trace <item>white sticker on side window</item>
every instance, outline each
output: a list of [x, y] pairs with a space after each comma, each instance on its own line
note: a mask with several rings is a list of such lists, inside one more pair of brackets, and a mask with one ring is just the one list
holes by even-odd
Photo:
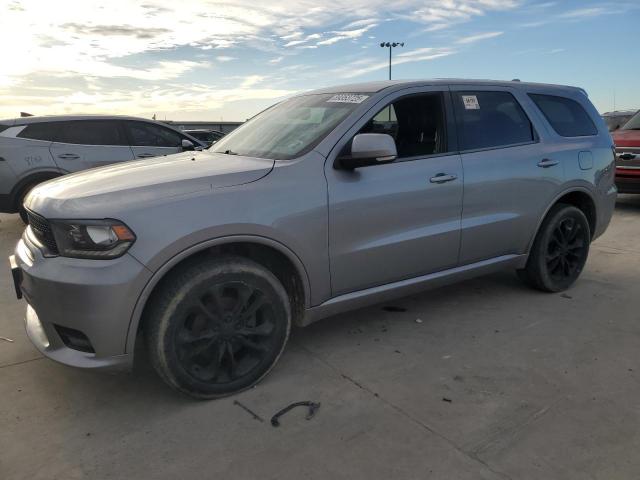
[[353, 103], [358, 104], [362, 102], [369, 97], [368, 95], [354, 94], [344, 93], [342, 94], [337, 94], [327, 100], [327, 102], [336, 103]]
[[480, 109], [480, 106], [477, 97], [474, 95], [462, 95], [462, 99], [465, 109], [470, 110], [476, 110]]

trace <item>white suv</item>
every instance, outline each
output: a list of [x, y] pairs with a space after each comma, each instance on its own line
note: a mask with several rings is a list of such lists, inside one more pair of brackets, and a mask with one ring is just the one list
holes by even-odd
[[0, 213], [22, 212], [23, 199], [34, 186], [44, 181], [69, 173], [113, 163], [176, 153], [186, 150], [202, 149], [206, 145], [193, 137], [161, 123], [135, 117], [113, 116], [49, 116], [0, 120]]

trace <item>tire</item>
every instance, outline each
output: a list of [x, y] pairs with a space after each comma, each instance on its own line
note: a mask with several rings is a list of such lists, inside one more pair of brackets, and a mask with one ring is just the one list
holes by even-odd
[[589, 223], [584, 213], [576, 207], [565, 204], [556, 204], [549, 212], [545, 218], [535, 239], [525, 268], [518, 271], [518, 276], [526, 283], [532, 287], [545, 292], [558, 292], [566, 290], [575, 282], [581, 273], [587, 260], [591, 238]]
[[273, 274], [257, 263], [241, 257], [226, 256], [219, 258], [194, 261], [181, 266], [160, 284], [145, 312], [144, 325], [147, 347], [152, 365], [160, 376], [169, 386], [194, 398], [209, 399], [227, 396], [251, 387], [260, 381], [273, 367], [281, 355], [288, 338], [291, 326], [291, 314], [289, 298], [283, 286]]

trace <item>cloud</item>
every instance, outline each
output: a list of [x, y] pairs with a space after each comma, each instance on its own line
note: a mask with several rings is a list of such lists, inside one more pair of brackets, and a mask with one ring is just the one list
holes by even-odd
[[494, 32], [488, 32], [469, 36], [463, 37], [457, 40], [456, 43], [461, 44], [469, 44], [477, 42], [483, 40], [497, 37], [505, 33], [501, 31], [496, 31]]
[[4, 92], [0, 90], [0, 112], [6, 112], [5, 116], [14, 116], [20, 111], [30, 111], [36, 114], [93, 113], [118, 114], [124, 112], [134, 115], [150, 117], [154, 113], [161, 111], [170, 112], [179, 112], [184, 119], [184, 113], [202, 111], [205, 104], [208, 110], [220, 108], [229, 103], [248, 100], [272, 102], [283, 97], [294, 94], [296, 90], [284, 89], [256, 88], [241, 87], [225, 89], [210, 86], [196, 85], [184, 85], [179, 87], [161, 88], [112, 89], [107, 92], [77, 91], [68, 93], [62, 92], [55, 95], [17, 95], [13, 92]]
[[251, 75], [247, 77], [241, 82], [241, 87], [244, 88], [248, 88], [253, 86], [259, 83], [265, 79], [265, 77], [260, 75]]
[[[44, 92], [28, 94], [24, 91], [34, 77], [40, 79], [40, 87], [57, 87], [61, 78], [71, 84], [82, 83], [81, 95], [53, 95], [51, 102], [61, 108], [82, 103], [89, 99], [93, 102], [105, 101], [110, 112], [116, 104], [133, 112], [149, 106], [148, 99], [167, 105], [185, 105], [170, 93], [172, 88], [189, 99], [193, 88], [184, 86], [207, 70], [219, 68], [219, 63], [241, 57], [243, 48], [267, 56], [269, 64], [275, 65], [283, 55], [301, 55], [307, 49], [327, 48], [340, 42], [358, 39], [385, 20], [405, 20], [433, 30], [441, 29], [497, 11], [512, 9], [526, 0], [339, 0], [274, 0], [258, 5], [252, 0], [147, 0], [140, 2], [125, 0], [103, 0], [9, 1], [0, 0], [1, 7], [0, 50], [0, 89], [11, 89], [16, 100], [1, 92], [0, 111], [14, 110], [16, 104], [32, 99], [34, 106], [44, 108]], [[257, 79], [248, 71], [242, 87], [228, 90], [250, 97], [250, 91], [258, 90], [267, 95], [267, 89], [257, 88], [265, 79]], [[144, 95], [153, 91], [167, 95], [167, 103], [158, 96]], [[212, 96], [217, 103], [232, 97]], [[432, 52], [421, 55], [446, 55], [451, 53]], [[220, 79], [219, 72], [206, 78]]]
[[[615, 15], [640, 10], [640, 4], [634, 3], [616, 2], [618, 3], [606, 3], [599, 6], [591, 7], [586, 7], [565, 11], [555, 15], [551, 15], [547, 14], [541, 19], [523, 23], [518, 26], [522, 27], [529, 28], [534, 28], [559, 22], [577, 22], [605, 15]], [[550, 7], [553, 3], [549, 2]]]
[[[456, 54], [455, 50], [447, 48], [422, 48], [400, 54], [396, 56], [393, 62], [393, 66], [408, 63], [431, 61], [451, 55]], [[347, 79], [361, 76], [377, 70], [388, 68], [388, 62], [375, 59], [363, 59], [351, 63], [348, 67], [344, 67], [334, 70], [333, 73], [339, 77]]]
[[348, 30], [336, 31], [328, 32], [328, 34], [333, 36], [327, 39], [317, 42], [317, 46], [324, 45], [331, 45], [343, 40], [351, 39], [355, 39], [360, 37], [369, 30], [375, 27], [377, 24], [373, 23], [359, 29], [352, 30]]
[[269, 60], [268, 61], [267, 63], [272, 64], [272, 65], [280, 63], [284, 58], [284, 56], [278, 56], [280, 57], [276, 57]]
[[611, 12], [603, 7], [593, 7], [591, 8], [582, 8], [569, 11], [563, 13], [557, 16], [558, 18], [565, 19], [570, 19], [590, 17], [598, 16], [604, 14]]
[[466, 22], [475, 17], [483, 16], [489, 11], [500, 11], [513, 9], [521, 5], [522, 1], [518, 0], [449, 0], [442, 1], [431, 0], [425, 0], [420, 7], [415, 10], [409, 15], [403, 15], [403, 18], [429, 25], [426, 31], [435, 31], [445, 29], [460, 23]]

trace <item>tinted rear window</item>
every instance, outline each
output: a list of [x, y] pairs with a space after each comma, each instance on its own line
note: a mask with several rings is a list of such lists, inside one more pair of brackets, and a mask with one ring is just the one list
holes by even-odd
[[597, 134], [597, 128], [588, 114], [579, 103], [569, 98], [557, 96], [536, 94], [529, 94], [529, 95], [558, 134], [565, 137], [590, 136]]
[[25, 138], [63, 143], [87, 145], [106, 145], [110, 146], [117, 145], [127, 145], [118, 121], [102, 120], [79, 120], [77, 121], [49, 122], [29, 124], [17, 137]]
[[533, 142], [535, 137], [531, 122], [515, 98], [508, 92], [474, 91], [465, 92], [456, 92], [454, 97], [456, 113], [456, 118], [459, 128], [461, 150], [468, 150], [488, 148], [494, 148]]

